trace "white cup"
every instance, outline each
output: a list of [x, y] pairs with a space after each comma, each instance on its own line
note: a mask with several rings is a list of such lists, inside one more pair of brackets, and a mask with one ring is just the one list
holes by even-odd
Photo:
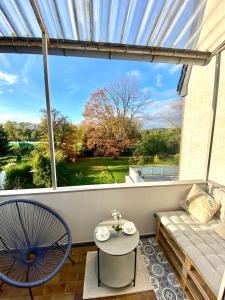
[[97, 230], [96, 235], [97, 239], [104, 239], [108, 237], [109, 233], [109, 231], [107, 227], [105, 226], [100, 226]]
[[131, 233], [135, 228], [135, 226], [133, 222], [125, 222], [123, 226], [123, 229], [129, 233]]

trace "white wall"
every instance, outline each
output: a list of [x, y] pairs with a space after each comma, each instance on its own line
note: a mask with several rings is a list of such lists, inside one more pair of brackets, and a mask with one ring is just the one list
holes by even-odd
[[223, 51], [221, 55], [221, 62], [220, 77], [218, 95], [217, 106], [215, 126], [214, 133], [211, 159], [209, 175], [209, 179], [222, 185], [225, 185], [225, 52]]
[[[9, 192], [5, 191], [0, 193], [0, 201], [11, 199], [30, 199], [38, 201], [50, 206], [64, 217], [71, 229], [73, 237], [73, 242], [79, 242], [92, 241], [94, 228], [100, 221], [111, 217], [110, 211], [114, 208], [119, 210], [125, 218], [131, 220], [135, 223], [141, 234], [155, 233], [155, 220], [153, 216], [155, 211], [160, 211], [175, 210], [179, 209], [179, 200], [185, 197], [194, 182], [163, 182], [155, 183], [151, 186], [145, 183], [141, 183], [136, 186], [122, 185], [108, 185], [108, 187], [96, 186], [92, 188], [90, 186], [76, 191], [71, 191], [71, 188], [63, 189], [66, 191], [58, 191], [54, 192], [49, 189], [40, 191], [17, 191]], [[34, 194], [38, 192], [40, 194]]]
[[188, 88], [188, 94], [185, 100], [181, 146], [179, 180], [187, 180], [204, 179], [206, 175], [206, 171], [208, 155], [208, 151], [211, 121], [211, 111], [213, 92], [214, 77], [215, 59], [213, 59], [209, 65], [203, 67], [193, 66]]
[[[206, 171], [208, 155], [210, 133], [211, 123], [212, 105], [215, 62], [215, 58], [213, 58], [209, 65], [204, 67], [193, 67], [193, 70], [189, 84], [189, 93], [185, 100], [184, 121], [183, 119], [181, 154], [179, 180], [187, 180], [204, 179], [206, 175]], [[222, 185], [225, 185], [225, 101], [225, 90], [224, 86], [225, 80], [225, 50], [221, 53], [220, 76], [216, 114], [215, 127], [213, 139], [211, 160], [209, 174], [209, 179]]]
[[[211, 128], [212, 106], [215, 66], [215, 56], [207, 66], [202, 67], [198, 66], [193, 66], [188, 88], [188, 94], [185, 100], [185, 106], [183, 123], [182, 136], [180, 159], [180, 180], [185, 180], [204, 179], [206, 175], [206, 171], [208, 156], [210, 132]], [[225, 144], [225, 111], [225, 91], [224, 87], [225, 73], [225, 58], [223, 50], [221, 61], [221, 70], [219, 92], [218, 106], [215, 131], [214, 140], [212, 151], [212, 158], [209, 179], [225, 185], [225, 154], [224, 150]], [[207, 3], [201, 30], [197, 47], [199, 49], [207, 49], [211, 51], [215, 50], [224, 40], [225, 32], [225, 1], [217, 0], [208, 0]]]

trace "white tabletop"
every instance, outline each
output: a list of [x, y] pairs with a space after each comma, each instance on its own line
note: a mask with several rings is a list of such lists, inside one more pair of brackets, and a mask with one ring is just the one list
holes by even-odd
[[[116, 233], [112, 227], [112, 225], [117, 224], [117, 221], [113, 220], [107, 220], [109, 221], [104, 221], [99, 223], [94, 232], [94, 240], [97, 247], [102, 251], [108, 254], [118, 256], [127, 254], [134, 250], [138, 245], [139, 241], [139, 234], [138, 230], [132, 235], [128, 235], [123, 232], [120, 232], [119, 235]], [[102, 226], [107, 226], [110, 232], [110, 238], [106, 241], [101, 242], [96, 239], [96, 233], [97, 229]], [[124, 224], [127, 220], [122, 219], [120, 224]]]

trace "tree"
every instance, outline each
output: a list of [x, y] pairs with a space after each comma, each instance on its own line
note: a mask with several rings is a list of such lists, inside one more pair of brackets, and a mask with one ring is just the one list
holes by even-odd
[[38, 124], [27, 122], [17, 122], [7, 121], [4, 126], [4, 128], [8, 135], [9, 140], [12, 141], [35, 141], [39, 140], [39, 133]]
[[15, 141], [16, 139], [16, 122], [8, 121], [7, 121], [4, 126], [4, 130], [8, 133], [7, 134], [10, 141]]
[[175, 128], [181, 128], [182, 122], [183, 104], [183, 100], [181, 99], [177, 99], [170, 102], [165, 110], [163, 111], [162, 116], [162, 120], [167, 123], [170, 127]]
[[13, 164], [6, 167], [5, 166], [6, 178], [4, 189], [25, 189], [34, 187], [33, 180], [33, 176], [31, 171], [31, 167], [30, 163], [22, 163], [18, 164]]
[[51, 187], [51, 168], [50, 161], [49, 157], [43, 154], [38, 151], [33, 151], [33, 158], [32, 165], [34, 173], [33, 174], [33, 183], [38, 187]]
[[135, 155], [143, 155], [147, 156], [152, 155], [158, 155], [163, 153], [168, 154], [175, 154], [179, 152], [180, 138], [180, 129], [178, 128], [173, 128], [159, 129], [155, 128], [157, 129], [146, 130], [143, 132], [142, 137], [140, 142], [136, 147], [135, 151], [134, 152]]
[[85, 118], [85, 122], [89, 129], [87, 132], [87, 148], [93, 150], [95, 155], [114, 156], [118, 156], [125, 148], [130, 147], [136, 143], [139, 136], [139, 131], [137, 119], [142, 107], [145, 105], [146, 100], [144, 96], [140, 91], [137, 80], [132, 77], [128, 76], [127, 77], [115, 82], [109, 86], [98, 90], [91, 95], [85, 106], [85, 109], [83, 114]]
[[7, 133], [5, 131], [2, 125], [0, 125], [0, 155], [3, 156], [8, 154], [10, 150], [9, 142]]
[[[64, 154], [66, 159], [69, 161], [75, 161], [77, 156], [77, 128], [75, 125], [68, 121], [68, 118], [55, 109], [52, 109], [52, 118], [54, 137], [54, 143], [55, 149], [56, 151], [60, 151]], [[48, 126], [47, 115], [46, 110], [41, 110], [42, 114], [43, 114], [41, 120], [39, 127], [42, 142], [44, 142], [47, 146], [48, 142]]]
[[165, 139], [166, 151], [168, 154], [175, 154], [179, 153], [180, 148], [181, 130], [181, 129], [177, 127], [175, 128], [170, 128], [166, 129], [164, 135], [165, 135]]
[[135, 153], [135, 154], [144, 155], [155, 155], [164, 152], [166, 152], [165, 138], [163, 133], [163, 129], [153, 129], [151, 130], [147, 130], [143, 132], [142, 136], [141, 141], [136, 148]]

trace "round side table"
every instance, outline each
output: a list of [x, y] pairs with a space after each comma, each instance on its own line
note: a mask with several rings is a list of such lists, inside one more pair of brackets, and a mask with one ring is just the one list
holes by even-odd
[[[127, 235], [123, 232], [117, 233], [113, 230], [112, 225], [115, 224], [115, 220], [111, 220], [105, 221], [99, 223], [95, 229], [94, 236], [95, 243], [98, 249], [98, 256], [97, 254], [98, 266], [97, 272], [98, 278], [98, 287], [102, 283], [107, 286], [115, 288], [120, 288], [126, 286], [131, 283], [135, 286], [136, 273], [137, 255], [137, 248], [139, 241], [139, 233], [137, 229], [134, 235]], [[110, 232], [110, 238], [106, 241], [101, 242], [96, 239], [96, 233], [97, 229], [102, 226], [107, 226]], [[121, 225], [127, 221], [125, 220], [121, 220]]]

